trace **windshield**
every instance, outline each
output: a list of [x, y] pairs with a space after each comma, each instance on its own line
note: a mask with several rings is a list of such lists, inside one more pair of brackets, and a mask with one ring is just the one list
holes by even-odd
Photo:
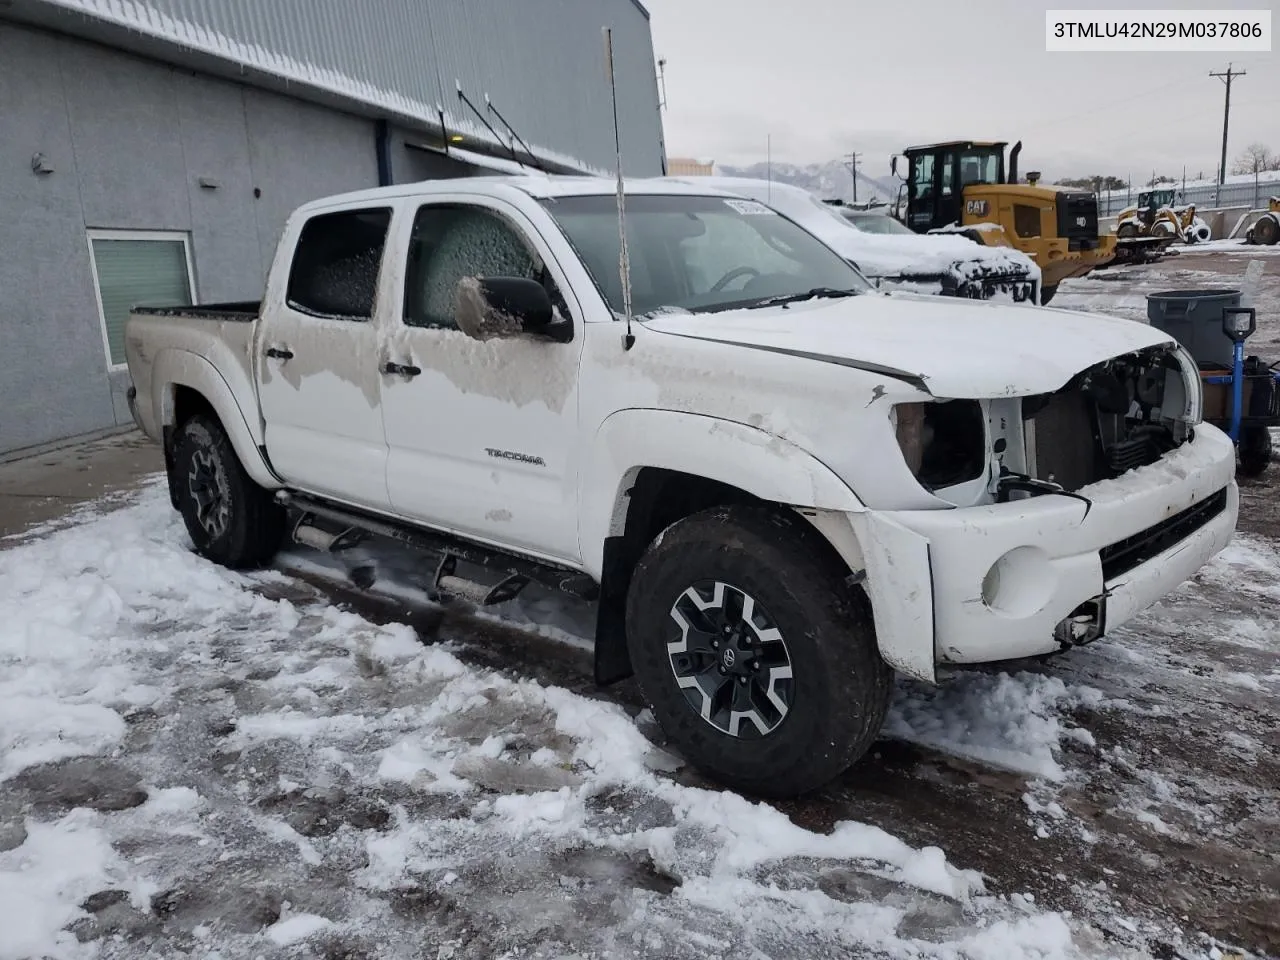
[[[626, 218], [633, 314], [640, 316], [665, 309], [706, 312], [750, 306], [773, 298], [800, 296], [814, 290], [864, 292], [872, 288], [856, 270], [814, 236], [765, 205], [750, 199], [679, 195], [634, 195], [626, 197]], [[542, 201], [584, 263], [604, 299], [616, 314], [624, 311], [619, 267], [619, 230], [615, 197], [604, 195], [549, 198]]]
[[914, 235], [914, 232], [898, 221], [884, 214], [867, 214], [845, 213], [845, 219], [860, 231], [872, 234], [907, 234]]

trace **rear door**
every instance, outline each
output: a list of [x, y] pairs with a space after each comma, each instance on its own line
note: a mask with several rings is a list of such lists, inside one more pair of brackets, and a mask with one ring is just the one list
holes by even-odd
[[[580, 309], [548, 245], [525, 215], [504, 200], [461, 194], [435, 197], [404, 213], [406, 236], [396, 247], [407, 250], [403, 306], [389, 336], [384, 363], [393, 364], [381, 379], [382, 413], [389, 447], [388, 486], [392, 505], [397, 514], [482, 541], [508, 546], [549, 559], [576, 562], [579, 558], [576, 511], [578, 370], [583, 341]], [[459, 329], [454, 319], [454, 295], [459, 279], [474, 277], [520, 276], [542, 281], [560, 312], [575, 320], [574, 338], [567, 344], [532, 338], [474, 340]]]
[[387, 447], [379, 404], [379, 355], [378, 290], [393, 211], [389, 205], [318, 212], [301, 224], [291, 225], [294, 254], [287, 271], [273, 271], [255, 357], [267, 452], [275, 471], [292, 486], [365, 507], [386, 510], [389, 505], [386, 482]]

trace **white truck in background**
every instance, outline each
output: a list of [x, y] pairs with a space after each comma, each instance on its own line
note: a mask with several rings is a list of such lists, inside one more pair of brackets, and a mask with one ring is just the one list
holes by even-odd
[[794, 796], [824, 785], [868, 750], [886, 714], [894, 671], [935, 683], [942, 667], [1048, 654], [1091, 641], [1170, 591], [1230, 541], [1239, 509], [1232, 442], [1201, 420], [1199, 373], [1183, 349], [1156, 329], [1127, 320], [934, 296], [878, 293], [831, 248], [768, 206], [700, 184], [631, 180], [625, 190], [633, 320], [624, 318], [615, 183], [592, 178], [510, 177], [418, 182], [307, 203], [287, 221], [261, 302], [133, 311], [125, 330], [131, 404], [142, 431], [163, 443], [172, 499], [198, 552], [231, 568], [266, 564], [285, 538], [337, 550], [369, 534], [399, 537], [432, 553], [438, 592], [486, 604], [509, 599], [533, 581], [597, 601], [596, 679], [603, 684], [635, 675], [659, 722], [689, 760], [725, 784], [761, 796]]
[[870, 215], [881, 229], [872, 233], [804, 188], [790, 184], [752, 178], [718, 176], [669, 178], [741, 195], [769, 205], [824, 241], [882, 290], [900, 290], [982, 300], [997, 299], [1033, 305], [1040, 303], [1042, 271], [1031, 258], [1013, 247], [980, 245], [959, 234], [918, 234], [886, 215]]

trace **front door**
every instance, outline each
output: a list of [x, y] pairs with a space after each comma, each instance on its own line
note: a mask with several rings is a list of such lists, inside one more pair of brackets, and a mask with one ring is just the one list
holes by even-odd
[[514, 547], [549, 559], [576, 562], [580, 557], [577, 537], [578, 373], [583, 337], [580, 318], [571, 342], [559, 343], [529, 338], [476, 340], [459, 330], [453, 317], [457, 283], [464, 278], [514, 276], [536, 279], [545, 284], [562, 315], [582, 317], [561, 292], [570, 290], [544, 242], [526, 216], [502, 201], [460, 196], [436, 199], [419, 207], [408, 228], [405, 291], [399, 326], [388, 338], [384, 363], [391, 365], [381, 379], [382, 410], [388, 447], [388, 488], [394, 511], [471, 538]]
[[256, 364], [267, 452], [275, 471], [293, 487], [385, 512], [389, 505], [386, 482], [387, 447], [379, 403], [377, 288], [392, 212], [390, 208], [343, 210], [314, 216], [301, 226], [288, 276], [273, 276], [257, 346]]

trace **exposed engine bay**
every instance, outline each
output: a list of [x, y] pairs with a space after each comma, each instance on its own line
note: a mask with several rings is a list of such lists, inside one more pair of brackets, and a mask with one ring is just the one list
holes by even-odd
[[1162, 346], [1115, 358], [1079, 373], [1055, 393], [995, 401], [955, 400], [897, 406], [893, 416], [900, 446], [917, 481], [941, 498], [959, 506], [1052, 493], [1069, 493], [1155, 462], [1190, 438], [1192, 430], [1188, 372], [1176, 349]]
[[1185, 416], [1188, 398], [1184, 371], [1175, 351], [1162, 347], [1120, 357], [1082, 372], [1054, 394], [1023, 398], [1022, 416], [1027, 455], [1027, 474], [1034, 479], [1051, 482], [1070, 492], [1098, 481], [1118, 477], [1128, 471], [1152, 463], [1190, 438], [1192, 429]]

